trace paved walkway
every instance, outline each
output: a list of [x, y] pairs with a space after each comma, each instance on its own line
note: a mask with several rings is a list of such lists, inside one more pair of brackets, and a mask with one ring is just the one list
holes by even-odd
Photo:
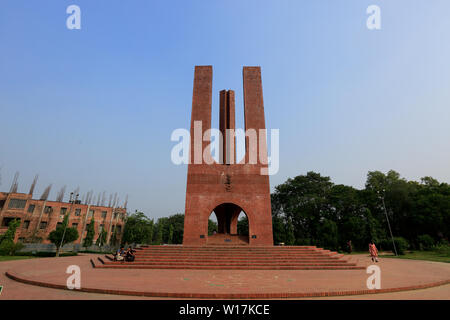
[[[205, 297], [212, 298], [245, 298], [253, 295], [257, 298], [284, 297], [298, 298], [303, 296], [329, 293], [344, 294], [350, 291], [354, 293], [367, 291], [366, 282], [368, 275], [365, 270], [198, 270], [125, 269], [93, 269], [90, 263], [90, 258], [96, 258], [96, 255], [82, 255], [75, 257], [47, 258], [0, 262], [0, 285], [4, 285], [0, 299], [141, 299], [146, 297], [81, 292], [77, 291], [46, 288], [17, 282], [4, 276], [6, 271], [24, 280], [41, 282], [50, 285], [65, 286], [67, 277], [66, 270], [69, 265], [78, 265], [81, 269], [81, 289], [95, 289], [105, 292], [112, 290], [138, 294], [152, 294], [157, 297], [187, 298], [191, 296], [195, 298]], [[450, 284], [450, 264], [414, 260], [382, 259], [379, 264], [381, 271], [381, 286], [383, 290], [427, 285], [445, 281]], [[390, 293], [329, 297], [333, 299], [450, 299], [450, 285], [446, 284], [435, 288]], [[366, 255], [352, 256], [361, 265], [368, 265], [371, 261]]]

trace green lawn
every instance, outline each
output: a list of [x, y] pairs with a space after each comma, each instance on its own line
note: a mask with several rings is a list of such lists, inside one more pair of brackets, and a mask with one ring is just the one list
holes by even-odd
[[[382, 258], [390, 258], [407, 259], [422, 260], [442, 262], [450, 263], [450, 247], [440, 247], [442, 248], [435, 249], [428, 251], [419, 251], [421, 250], [413, 251], [406, 251], [405, 255], [395, 256], [391, 251], [383, 252], [379, 252], [379, 256]], [[351, 254], [365, 254], [369, 257], [368, 251], [355, 251]], [[347, 255], [347, 252], [342, 252]]]
[[35, 257], [31, 256], [0, 256], [0, 262], [3, 261], [19, 260], [24, 259], [31, 259]]
[[382, 254], [381, 252], [380, 256], [382, 258], [390, 258], [409, 259], [422, 260], [442, 262], [450, 263], [450, 251], [448, 250], [434, 250], [432, 251], [407, 251], [405, 255], [402, 255], [396, 256], [391, 253]]

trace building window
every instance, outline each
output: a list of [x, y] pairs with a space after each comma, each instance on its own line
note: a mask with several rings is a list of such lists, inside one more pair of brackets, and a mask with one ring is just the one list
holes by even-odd
[[57, 222], [57, 227], [61, 226], [62, 224], [62, 222]]
[[72, 223], [72, 228], [76, 228], [77, 230], [78, 226], [78, 223]]
[[106, 218], [107, 214], [107, 211], [102, 211], [101, 216], [102, 218]]
[[4, 219], [3, 217], [2, 224], [1, 226], [4, 227], [8, 227], [10, 223], [11, 222], [16, 219], [20, 221], [20, 219], [19, 218], [9, 217], [5, 217]]
[[29, 220], [25, 220], [23, 226], [24, 229], [28, 229], [30, 224], [30, 221]]
[[33, 213], [35, 208], [35, 205], [31, 204], [33, 205], [29, 205], [28, 209], [28, 213]]
[[18, 240], [20, 242], [24, 242], [25, 240], [25, 238], [23, 237], [19, 237]]
[[26, 205], [27, 200], [19, 199], [11, 199], [8, 206], [9, 209], [24, 209]]
[[91, 209], [90, 211], [89, 209], [89, 213], [88, 217], [91, 218], [93, 215], [94, 217], [95, 211]]
[[117, 226], [116, 231], [117, 233], [121, 233], [121, 226], [119, 226], [121, 225]]
[[76, 209], [75, 212], [75, 216], [80, 216], [81, 214], [81, 209]]
[[48, 214], [49, 213], [53, 212], [53, 208], [50, 206], [46, 206], [44, 210], [44, 212]]
[[47, 227], [47, 222], [46, 221], [42, 221], [41, 223], [40, 221], [40, 229], [46, 229]]
[[60, 209], [60, 214], [65, 215], [67, 211], [67, 208], [63, 207]]

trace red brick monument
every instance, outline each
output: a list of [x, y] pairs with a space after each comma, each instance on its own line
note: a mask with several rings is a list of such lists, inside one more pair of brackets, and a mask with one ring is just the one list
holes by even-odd
[[[220, 95], [220, 113], [219, 124], [223, 139], [223, 147], [220, 154], [220, 163], [215, 162], [208, 151], [211, 123], [212, 85], [212, 66], [196, 66], [195, 69], [190, 132], [191, 136], [190, 157], [188, 168], [183, 244], [190, 246], [225, 243], [223, 244], [242, 244], [242, 238], [237, 238], [237, 223], [239, 214], [243, 211], [248, 218], [249, 236], [244, 243], [253, 246], [273, 246], [269, 176], [262, 173], [267, 166], [267, 147], [265, 135], [260, 134], [260, 129], [265, 129], [265, 125], [261, 73], [260, 67], [243, 67], [244, 111], [246, 133], [245, 146], [246, 154], [241, 162], [236, 163], [235, 138], [231, 130], [235, 130], [235, 96], [233, 90], [221, 90]], [[216, 214], [218, 225], [217, 235], [208, 237], [208, 220], [212, 212]]]

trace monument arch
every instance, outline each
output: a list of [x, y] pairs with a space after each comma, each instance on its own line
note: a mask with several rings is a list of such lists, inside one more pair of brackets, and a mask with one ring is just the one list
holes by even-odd
[[[265, 136], [259, 136], [256, 144], [249, 144], [246, 138], [244, 159], [248, 159], [250, 147], [257, 147], [259, 156], [256, 162], [243, 161], [236, 163], [228, 159], [236, 159], [235, 137], [231, 137], [226, 134], [227, 130], [235, 130], [235, 96], [233, 90], [220, 90], [219, 128], [223, 136], [223, 148], [220, 155], [221, 162], [200, 163], [194, 159], [195, 154], [202, 154], [211, 142], [207, 139], [195, 144], [196, 136], [203, 137], [205, 132], [211, 129], [212, 103], [212, 66], [195, 66], [190, 133], [191, 141], [188, 170], [183, 244], [194, 246], [208, 244], [208, 220], [211, 213], [215, 209], [223, 213], [219, 213], [222, 231], [229, 230], [231, 235], [237, 223], [236, 206], [242, 208], [249, 220], [249, 238], [248, 245], [253, 246], [273, 246], [273, 238], [270, 196], [269, 175], [263, 175], [261, 169], [267, 167], [267, 145]], [[261, 71], [260, 67], [243, 67], [244, 115], [245, 130], [251, 129], [257, 132], [265, 127], [264, 111], [262, 91]], [[236, 221], [231, 222], [234, 216]], [[201, 132], [197, 131], [201, 126]]]

